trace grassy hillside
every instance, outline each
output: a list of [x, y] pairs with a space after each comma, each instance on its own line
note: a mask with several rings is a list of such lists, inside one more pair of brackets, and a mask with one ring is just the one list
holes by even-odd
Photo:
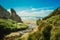
[[1, 38], [5, 36], [3, 35], [6, 35], [12, 32], [14, 32], [26, 29], [27, 27], [28, 29], [28, 26], [23, 24], [19, 24], [16, 22], [10, 19], [1, 19], [0, 17], [0, 39], [3, 39]]
[[22, 24], [18, 24], [18, 23], [10, 19], [0, 19], [0, 25], [4, 27], [4, 29], [8, 28], [12, 29], [11, 30], [16, 28], [17, 29], [23, 28], [27, 28], [27, 25]]

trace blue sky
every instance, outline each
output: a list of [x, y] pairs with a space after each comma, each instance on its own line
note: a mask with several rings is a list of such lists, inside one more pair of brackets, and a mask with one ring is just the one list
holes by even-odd
[[32, 7], [38, 8], [45, 7], [55, 7], [53, 8], [60, 6], [60, 0], [0, 0], [0, 4], [6, 8], [6, 9], [9, 8], [20, 7], [24, 8], [25, 7], [26, 8], [31, 6]]
[[9, 12], [10, 8], [14, 8], [19, 16], [40, 16], [42, 17], [47, 16], [51, 11], [52, 13], [52, 9], [53, 10], [60, 6], [60, 0], [0, 0], [0, 5], [1, 5], [6, 9], [7, 9]]

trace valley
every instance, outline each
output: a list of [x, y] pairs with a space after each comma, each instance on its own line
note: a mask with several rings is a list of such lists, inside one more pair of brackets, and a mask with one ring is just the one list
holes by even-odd
[[[18, 15], [18, 13], [13, 8], [10, 8], [10, 12], [5, 9], [5, 8], [2, 7], [0, 4], [0, 40], [60, 40], [60, 7], [57, 8], [56, 9], [54, 9], [54, 11], [51, 11], [51, 12], [48, 10], [50, 12], [50, 14], [44, 17], [40, 17], [41, 15], [39, 17], [37, 17], [38, 15], [37, 16], [35, 15], [35, 16], [32, 16], [30, 15], [30, 16], [24, 16], [24, 18], [26, 17], [27, 19], [23, 19], [21, 16]], [[25, 13], [25, 11], [22, 12], [23, 13], [23, 15], [26, 15], [24, 14]], [[42, 10], [42, 11], [46, 11], [46, 10]], [[34, 12], [32, 14], [34, 14]], [[37, 19], [35, 20], [35, 18]], [[37, 12], [40, 13], [40, 12]], [[42, 12], [41, 13], [42, 13]], [[44, 12], [43, 12], [44, 13]], [[36, 13], [35, 13], [36, 14]], [[27, 17], [28, 17], [28, 18]], [[32, 18], [33, 17], [33, 18]], [[35, 17], [35, 18], [34, 17]], [[33, 20], [34, 19], [34, 20]]]

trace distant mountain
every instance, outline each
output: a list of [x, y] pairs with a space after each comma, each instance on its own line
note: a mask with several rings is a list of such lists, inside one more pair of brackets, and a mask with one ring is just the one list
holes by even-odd
[[44, 18], [43, 17], [44, 20], [56, 15], [59, 15], [60, 13], [60, 7], [58, 7], [58, 8], [51, 13], [51, 14]]
[[11, 10], [11, 14], [10, 19], [11, 19], [18, 22], [22, 22], [21, 18], [17, 15], [15, 10], [11, 8], [10, 12]]
[[9, 18], [10, 17], [10, 13], [4, 8], [0, 5], [0, 18]]

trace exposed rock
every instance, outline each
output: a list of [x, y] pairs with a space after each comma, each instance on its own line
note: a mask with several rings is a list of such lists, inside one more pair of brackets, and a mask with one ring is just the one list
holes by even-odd
[[11, 17], [10, 18], [15, 21], [20, 22], [22, 22], [21, 18], [16, 14], [15, 10], [11, 8]]
[[0, 18], [5, 18], [3, 19], [8, 18], [10, 17], [10, 13], [4, 8], [0, 5]]
[[15, 21], [19, 22], [23, 23], [22, 22], [21, 18], [17, 15], [14, 9], [9, 10], [12, 12], [10, 13], [4, 8], [0, 5], [0, 18], [7, 19], [11, 19]]

